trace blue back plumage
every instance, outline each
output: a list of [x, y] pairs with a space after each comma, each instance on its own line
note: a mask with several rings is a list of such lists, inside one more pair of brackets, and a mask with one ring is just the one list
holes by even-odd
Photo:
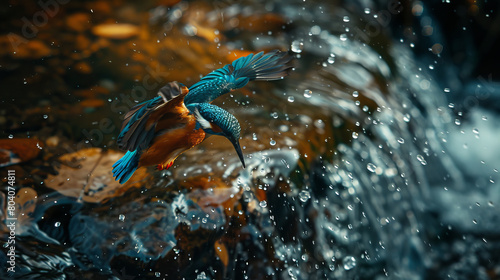
[[250, 81], [255, 80], [275, 80], [287, 75], [288, 71], [291, 67], [288, 63], [292, 57], [282, 52], [275, 51], [265, 54], [262, 52], [242, 57], [223, 67], [210, 73], [204, 77], [197, 83], [193, 85], [189, 88], [189, 92], [186, 96], [184, 101], [186, 105], [197, 103], [209, 103], [218, 97], [235, 89], [243, 87]]

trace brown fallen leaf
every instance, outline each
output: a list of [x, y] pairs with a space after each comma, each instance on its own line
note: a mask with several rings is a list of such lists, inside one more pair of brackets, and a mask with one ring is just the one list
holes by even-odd
[[21, 189], [17, 191], [15, 198], [16, 208], [15, 212], [17, 216], [17, 221], [19, 225], [17, 233], [20, 234], [26, 229], [28, 229], [30, 225], [32, 220], [33, 220], [31, 216], [35, 210], [36, 206], [37, 198], [37, 192], [33, 188], [27, 187]]
[[214, 244], [214, 248], [217, 255], [220, 259], [226, 269], [227, 269], [229, 258], [228, 251], [225, 245], [221, 240], [217, 240]]
[[141, 168], [137, 170], [127, 183], [122, 185], [115, 181], [112, 175], [112, 165], [125, 154], [124, 153], [115, 151], [103, 151], [99, 148], [88, 148], [70, 154], [66, 154], [58, 158], [62, 163], [58, 170], [59, 175], [49, 175], [45, 182], [48, 187], [57, 191], [66, 196], [77, 198], [86, 202], [96, 203], [105, 201], [113, 197], [118, 197], [130, 188], [142, 186], [142, 181], [147, 177], [146, 168]]
[[36, 139], [0, 139], [0, 167], [19, 163], [27, 161], [32, 159], [38, 156], [43, 145], [41, 141]]

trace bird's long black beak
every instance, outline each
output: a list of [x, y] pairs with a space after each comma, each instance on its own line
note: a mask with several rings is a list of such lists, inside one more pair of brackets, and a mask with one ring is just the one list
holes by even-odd
[[245, 165], [244, 157], [238, 140], [235, 141], [231, 141], [236, 151], [241, 162], [243, 166], [243, 168], [247, 167]]

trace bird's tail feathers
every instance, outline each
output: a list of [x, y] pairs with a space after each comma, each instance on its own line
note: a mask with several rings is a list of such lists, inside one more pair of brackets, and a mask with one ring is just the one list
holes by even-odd
[[140, 156], [139, 152], [136, 150], [132, 152], [129, 151], [120, 159], [115, 163], [113, 165], [113, 175], [117, 181], [121, 184], [126, 183], [133, 174], [138, 167], [139, 160]]

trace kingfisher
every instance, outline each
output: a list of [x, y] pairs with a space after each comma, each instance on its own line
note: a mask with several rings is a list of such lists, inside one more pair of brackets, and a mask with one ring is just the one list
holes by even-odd
[[239, 142], [241, 129], [238, 120], [231, 114], [225, 110], [210, 103], [216, 98], [231, 91], [244, 87], [250, 81], [257, 80], [268, 81], [281, 79], [287, 75], [292, 67], [290, 63], [292, 57], [285, 52], [277, 51], [267, 53], [261, 52], [236, 59], [232, 63], [211, 72], [189, 88], [179, 82], [170, 82], [159, 90], [158, 96], [135, 106], [125, 115], [117, 142], [119, 148], [127, 150], [126, 154], [113, 165], [113, 175], [120, 184], [126, 183], [138, 167], [157, 165], [158, 170], [169, 169], [180, 154], [203, 142], [206, 138], [212, 135], [218, 135], [227, 138], [232, 144], [244, 168], [245, 162]]

